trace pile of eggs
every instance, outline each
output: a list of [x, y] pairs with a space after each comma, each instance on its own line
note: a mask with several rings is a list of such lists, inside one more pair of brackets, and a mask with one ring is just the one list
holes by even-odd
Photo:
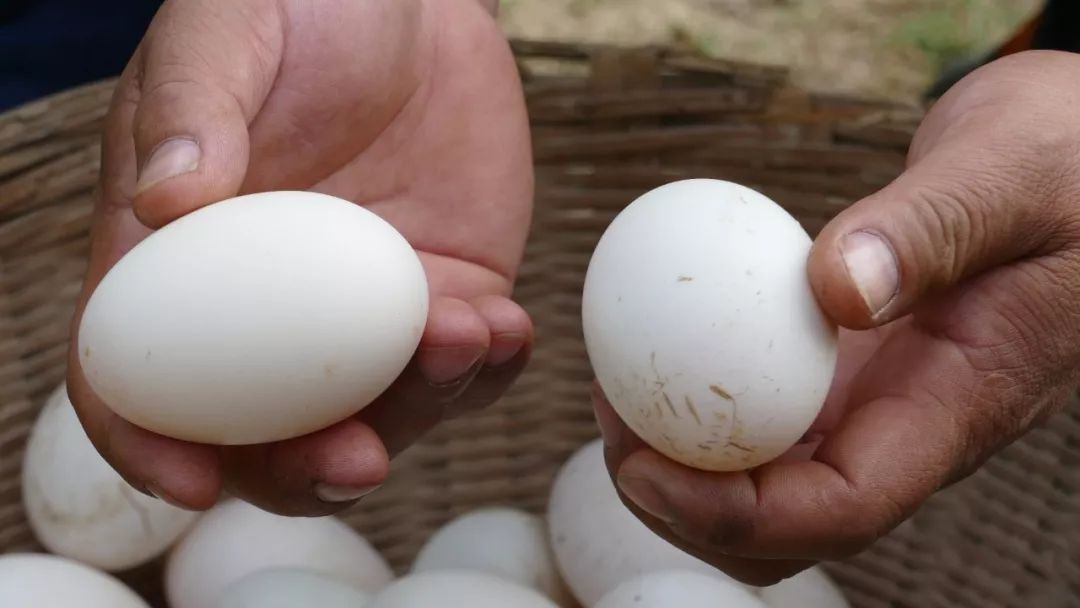
[[[0, 555], [0, 606], [147, 608], [115, 575], [163, 557], [165, 594], [171, 608], [433, 608], [451, 603], [476, 608], [714, 608], [844, 608], [848, 603], [818, 567], [770, 588], [749, 588], [657, 537], [622, 504], [604, 466], [602, 445], [597, 440], [576, 451], [556, 476], [545, 517], [497, 505], [462, 515], [435, 533], [400, 579], [369, 541], [335, 517], [291, 518], [267, 513], [237, 499], [227, 499], [202, 515], [183, 511], [134, 491], [96, 454], [62, 386], [51, 395], [30, 436], [22, 474], [25, 507], [33, 530], [50, 554]], [[266, 193], [220, 202], [170, 224], [136, 247], [111, 270], [90, 298], [79, 332], [79, 359], [91, 387], [119, 416], [166, 436], [221, 445], [258, 443], [300, 436], [351, 416], [386, 389], [412, 357], [423, 332], [429, 298], [423, 266], [404, 238], [377, 216], [345, 201], [311, 193]], [[653, 448], [688, 466], [714, 471], [744, 470], [768, 462], [794, 446], [819, 413], [835, 367], [836, 331], [817, 307], [804, 272], [811, 241], [798, 223], [773, 202], [742, 186], [713, 180], [687, 180], [653, 190], [626, 208], [607, 230], [591, 262], [584, 290], [583, 322], [589, 357], [599, 382], [621, 418]]]
[[24, 461], [24, 503], [34, 532], [51, 554], [11, 554], [0, 556], [0, 606], [80, 606], [84, 608], [147, 608], [147, 603], [113, 576], [164, 556], [164, 585], [169, 608], [432, 608], [445, 605], [448, 598], [472, 608], [669, 608], [847, 608], [845, 598], [822, 570], [815, 568], [775, 586], [761, 589], [748, 587], [670, 545], [645, 527], [621, 502], [605, 469], [602, 444], [597, 439], [578, 450], [563, 466], [553, 485], [545, 517], [496, 504], [461, 515], [434, 533], [419, 552], [409, 571], [398, 579], [373, 545], [337, 517], [293, 518], [268, 513], [239, 500], [229, 498], [201, 515], [182, 510], [132, 490], [98, 455], [83, 432], [63, 386], [54, 391], [34, 427]]

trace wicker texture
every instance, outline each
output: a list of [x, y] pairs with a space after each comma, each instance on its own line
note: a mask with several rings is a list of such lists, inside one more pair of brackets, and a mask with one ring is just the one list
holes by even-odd
[[[480, 505], [505, 504], [542, 512], [554, 473], [573, 450], [597, 435], [588, 401], [589, 372], [580, 331], [580, 291], [590, 252], [614, 214], [645, 190], [682, 177], [719, 177], [756, 187], [788, 207], [812, 234], [844, 206], [886, 184], [900, 172], [919, 114], [911, 109], [815, 95], [788, 87], [783, 70], [711, 60], [669, 49], [620, 49], [516, 41], [534, 129], [538, 187], [534, 226], [517, 294], [538, 323], [538, 344], [533, 364], [509, 395], [489, 411], [445, 424], [395, 462], [391, 482], [346, 516], [402, 570], [428, 535], [449, 518]], [[996, 457], [972, 478], [941, 493], [908, 522], [863, 555], [830, 567], [857, 607], [1070, 607], [1080, 605], [1080, 417], [1074, 406]], [[36, 549], [19, 497], [19, 462], [27, 433], [47, 393], [62, 379], [69, 322], [83, 269], [99, 152], [97, 134], [112, 88], [108, 81], [35, 103], [0, 118], [0, 552]], [[157, 564], [126, 577], [141, 591], [158, 598]]]

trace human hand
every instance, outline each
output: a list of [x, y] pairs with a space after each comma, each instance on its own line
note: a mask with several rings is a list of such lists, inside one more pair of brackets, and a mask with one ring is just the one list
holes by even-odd
[[753, 585], [770, 585], [824, 560], [845, 558], [866, 548], [914, 513], [934, 492], [969, 475], [993, 454], [1059, 409], [1075, 386], [1080, 355], [1080, 161], [1079, 56], [1056, 53], [1029, 53], [1004, 59], [969, 76], [934, 107], [915, 136], [907, 171], [892, 184], [840, 214], [818, 235], [809, 260], [809, 277], [823, 309], [842, 326], [839, 367], [826, 406], [806, 441], [783, 458], [747, 472], [718, 474], [689, 469], [648, 448], [623, 424], [598, 389], [593, 398], [606, 446], [606, 460], [625, 503], [653, 530], [684, 550]]
[[242, 193], [272, 190], [312, 190], [356, 201], [391, 222], [418, 251], [427, 274], [432, 299], [427, 327], [414, 361], [387, 393], [357, 416], [313, 435], [267, 445], [222, 448], [179, 441], [142, 430], [113, 414], [86, 384], [73, 343], [69, 363], [69, 391], [91, 440], [132, 486], [193, 510], [213, 506], [223, 487], [264, 509], [294, 516], [336, 512], [385, 480], [390, 459], [445, 416], [489, 405], [509, 387], [528, 361], [533, 333], [529, 316], [509, 298], [529, 225], [533, 184], [527, 115], [513, 56], [493, 19], [477, 0], [332, 0], [316, 3], [293, 0], [169, 0], [160, 11], [120, 81], [107, 118], [101, 177], [88, 272], [74, 323], [76, 328], [87, 299], [108, 269], [150, 231], [200, 207]]

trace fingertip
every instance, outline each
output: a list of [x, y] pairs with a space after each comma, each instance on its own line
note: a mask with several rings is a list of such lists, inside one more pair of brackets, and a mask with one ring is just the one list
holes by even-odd
[[199, 208], [236, 195], [242, 186], [247, 170], [250, 144], [246, 120], [239, 106], [224, 93], [199, 84], [192, 83], [172, 88], [159, 88], [143, 98], [135, 115], [134, 131], [138, 169], [133, 208], [136, 217], [149, 228], [157, 229]]
[[383, 484], [389, 474], [389, 457], [383, 443], [371, 427], [356, 419], [349, 419], [309, 435], [272, 444], [228, 448], [225, 455], [230, 488], [239, 497], [263, 509], [286, 516], [319, 516], [332, 514], [365, 496]]
[[211, 508], [217, 501], [223, 485], [220, 455], [215, 447], [187, 442], [159, 435], [139, 427], [116, 415], [94, 393], [85, 380], [76, 351], [78, 342], [75, 338], [70, 353], [66, 384], [69, 398], [88, 437], [105, 461], [132, 487], [185, 510], [202, 511]]
[[[807, 266], [808, 277], [818, 304], [826, 316], [839, 326], [855, 330], [868, 329], [879, 325], [879, 313], [888, 303], [871, 304], [875, 297], [880, 303], [882, 287], [871, 293], [858, 287], [850, 266], [865, 268], [869, 265], [877, 265], [880, 269], [880, 259], [867, 254], [849, 253], [845, 257], [845, 244], [850, 242], [850, 237], [865, 242], [860, 231], [847, 232], [847, 222], [836, 221], [825, 227], [813, 244]], [[865, 281], [875, 270], [865, 270], [861, 273]]]
[[222, 472], [220, 455], [215, 447], [186, 442], [158, 435], [134, 425], [114, 415], [109, 427], [108, 446], [110, 461], [131, 485], [175, 506], [191, 511], [205, 511], [217, 503], [222, 487]]
[[500, 296], [483, 296], [469, 301], [487, 324], [490, 335], [490, 344], [485, 364], [492, 366], [500, 366], [508, 363], [524, 348], [531, 346], [535, 338], [535, 329], [529, 314], [518, 304], [507, 298]]
[[331, 427], [310, 435], [272, 446], [269, 462], [274, 469], [284, 472], [293, 467], [298, 462], [304, 463], [304, 473], [310, 478], [312, 491], [320, 501], [330, 503], [348, 503], [362, 498], [384, 483], [389, 475], [389, 456], [383, 443], [371, 427], [355, 419], [348, 419]]
[[486, 321], [470, 303], [455, 298], [439, 297], [432, 300], [428, 321], [417, 354], [417, 364], [423, 377], [434, 385], [441, 386], [456, 383], [474, 374], [487, 355], [491, 344], [491, 335]]
[[486, 349], [490, 341], [487, 322], [469, 302], [455, 298], [438, 296], [432, 299], [429, 311], [429, 318], [421, 342], [421, 348], [440, 348], [470, 346], [478, 346]]

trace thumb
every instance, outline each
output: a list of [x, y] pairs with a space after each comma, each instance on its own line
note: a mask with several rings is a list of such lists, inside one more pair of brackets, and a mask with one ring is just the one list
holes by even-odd
[[248, 126], [269, 92], [280, 61], [283, 44], [283, 28], [272, 0], [245, 0], [230, 2], [211, 0], [189, 0], [185, 2], [167, 2], [155, 18], [142, 43], [138, 55], [137, 104], [132, 128], [138, 165], [138, 176], [133, 206], [139, 221], [154, 229], [198, 208], [236, 194], [243, 183], [249, 156]]
[[1054, 247], [1058, 228], [1056, 202], [1064, 165], [1046, 150], [1018, 150], [1015, 141], [1010, 148], [963, 135], [937, 144], [889, 186], [840, 213], [817, 237], [808, 264], [809, 278], [825, 312], [842, 326], [858, 330], [881, 325], [908, 314], [923, 297], [946, 289], [989, 268]]

